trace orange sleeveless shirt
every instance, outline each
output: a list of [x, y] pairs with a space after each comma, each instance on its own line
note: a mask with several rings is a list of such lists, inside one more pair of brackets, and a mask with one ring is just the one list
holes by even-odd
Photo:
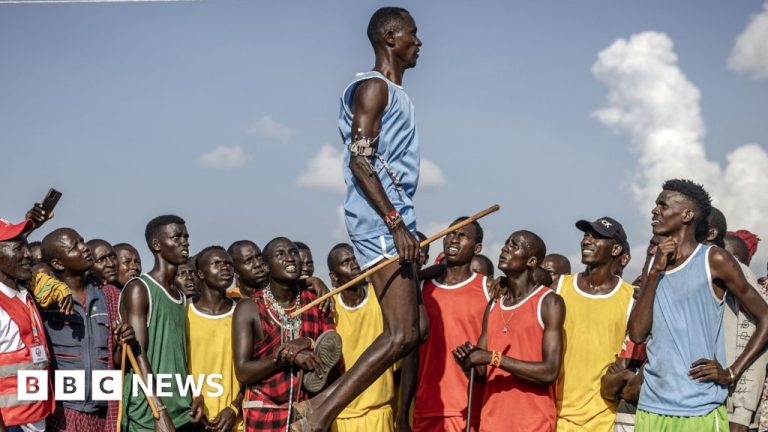
[[[474, 344], [478, 342], [482, 329], [483, 315], [488, 303], [486, 288], [486, 277], [481, 274], [474, 274], [467, 280], [455, 285], [442, 285], [433, 280], [423, 282], [422, 289], [423, 302], [429, 319], [430, 330], [427, 341], [420, 347], [419, 358], [419, 376], [413, 417], [449, 417], [466, 415], [468, 379], [452, 355], [452, 350], [468, 341]], [[477, 422], [482, 396], [482, 384], [475, 381], [473, 400], [472, 416]]]
[[[504, 370], [488, 365], [481, 415], [480, 431], [530, 432], [554, 432], [556, 423], [556, 413], [555, 384], [547, 386], [540, 386], [518, 378]], [[543, 321], [541, 317], [541, 302], [546, 295], [557, 295], [547, 287], [541, 286], [519, 303], [510, 307], [503, 307], [500, 302], [495, 302], [489, 312], [487, 327], [487, 343], [489, 351], [500, 351], [502, 355], [523, 361], [542, 362]]]

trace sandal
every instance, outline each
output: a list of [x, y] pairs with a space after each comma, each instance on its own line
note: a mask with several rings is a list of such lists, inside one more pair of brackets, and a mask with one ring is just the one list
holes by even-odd
[[342, 341], [340, 335], [334, 330], [327, 330], [318, 337], [315, 344], [314, 352], [325, 367], [325, 371], [308, 371], [304, 373], [303, 384], [306, 390], [312, 393], [319, 393], [327, 383], [328, 375], [332, 367], [336, 365], [341, 357], [342, 351]]

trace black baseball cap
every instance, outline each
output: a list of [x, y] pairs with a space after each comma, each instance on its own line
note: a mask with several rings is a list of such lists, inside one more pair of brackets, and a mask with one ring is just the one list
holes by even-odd
[[629, 252], [629, 247], [627, 237], [622, 225], [613, 218], [605, 216], [591, 222], [584, 220], [580, 220], [575, 224], [578, 229], [584, 232], [590, 231], [591, 230], [602, 236], [616, 240], [620, 245], [621, 243], [624, 252]]

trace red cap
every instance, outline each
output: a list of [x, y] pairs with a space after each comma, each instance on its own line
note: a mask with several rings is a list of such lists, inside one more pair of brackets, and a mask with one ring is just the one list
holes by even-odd
[[0, 218], [0, 241], [4, 241], [12, 239], [16, 237], [20, 234], [30, 231], [32, 228], [32, 220], [28, 219], [18, 224], [13, 224], [6, 220]]

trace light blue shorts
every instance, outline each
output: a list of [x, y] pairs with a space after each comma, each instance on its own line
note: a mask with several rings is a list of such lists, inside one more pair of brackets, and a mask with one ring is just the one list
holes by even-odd
[[375, 265], [383, 260], [397, 255], [397, 251], [394, 244], [393, 238], [391, 234], [385, 234], [375, 238], [354, 240], [352, 242], [356, 258], [362, 269], [366, 269]]

